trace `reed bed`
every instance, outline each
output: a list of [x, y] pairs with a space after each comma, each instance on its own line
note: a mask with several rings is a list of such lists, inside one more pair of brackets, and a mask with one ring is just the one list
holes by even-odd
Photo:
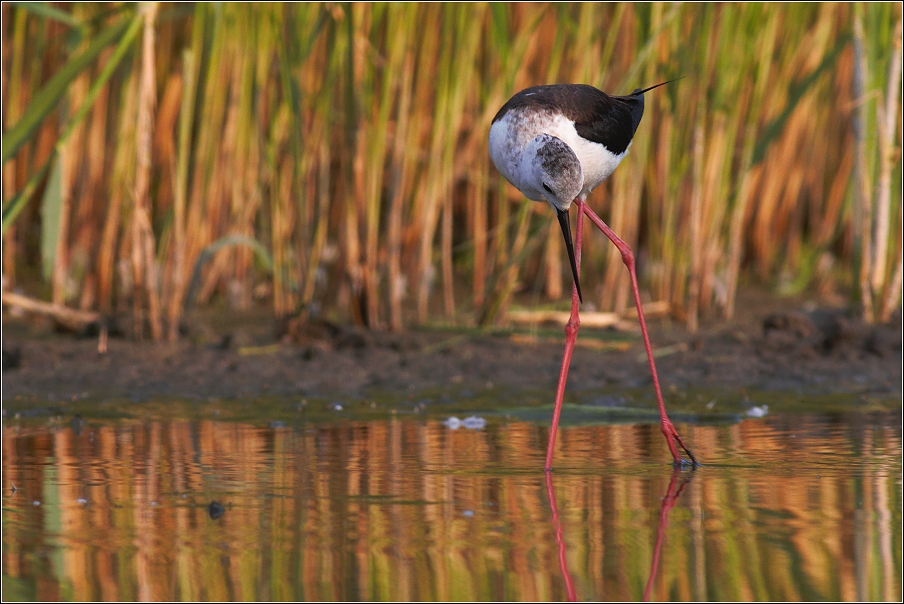
[[[901, 144], [901, 7], [895, 4], [691, 5], [403, 4], [142, 5], [3, 5], [3, 269], [6, 288], [21, 286], [56, 303], [133, 318], [135, 336], [176, 339], [187, 307], [222, 303], [237, 309], [268, 303], [278, 318], [319, 315], [392, 330], [435, 321], [491, 324], [501, 319], [518, 291], [561, 304], [570, 292], [570, 276], [548, 207], [526, 202], [492, 167], [485, 145], [492, 116], [510, 95], [526, 86], [552, 82], [585, 82], [616, 94], [682, 75], [685, 79], [648, 94], [646, 113], [628, 159], [590, 199], [617, 233], [637, 250], [645, 297], [666, 302], [693, 329], [702, 316], [732, 316], [739, 284], [760, 282], [782, 294], [810, 289], [847, 298], [870, 320], [887, 320], [900, 304], [902, 273]], [[586, 298], [600, 310], [622, 311], [629, 305], [627, 276], [615, 250], [602, 238], [589, 237], [584, 252]]]

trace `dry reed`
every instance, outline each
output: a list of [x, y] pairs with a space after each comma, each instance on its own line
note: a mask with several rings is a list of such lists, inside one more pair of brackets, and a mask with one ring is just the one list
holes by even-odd
[[[901, 11], [893, 5], [432, 5], [354, 4], [161, 6], [155, 20], [147, 7], [4, 5], [3, 269], [8, 288], [21, 285], [55, 301], [115, 315], [131, 308], [136, 332], [176, 339], [189, 291], [201, 305], [219, 297], [237, 309], [266, 300], [278, 317], [319, 314], [397, 330], [413, 323], [493, 321], [522, 289], [541, 291], [560, 304], [570, 291], [570, 278], [550, 213], [538, 205], [516, 211], [523, 200], [493, 169], [486, 154], [486, 135], [495, 110], [517, 89], [545, 82], [581, 80], [616, 94], [683, 74], [686, 78], [648, 95], [647, 110], [629, 157], [590, 200], [637, 252], [645, 296], [666, 301], [693, 329], [704, 315], [731, 315], [742, 283], [762, 283], [781, 293], [811, 288], [856, 296], [869, 319], [887, 320], [900, 304], [902, 271], [900, 121]], [[625, 271], [608, 242], [589, 237], [584, 251], [586, 298], [601, 310], [622, 310], [628, 303]]]

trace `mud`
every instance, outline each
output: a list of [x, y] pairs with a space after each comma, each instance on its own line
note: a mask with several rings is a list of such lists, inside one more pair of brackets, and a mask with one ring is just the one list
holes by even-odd
[[[321, 322], [278, 327], [261, 311], [247, 315], [194, 315], [187, 336], [178, 344], [155, 344], [110, 337], [106, 353], [98, 353], [98, 338], [60, 335], [49, 324], [4, 316], [2, 400], [22, 404], [97, 398], [122, 398], [138, 402], [163, 397], [187, 399], [246, 398], [264, 395], [307, 396], [363, 396], [370, 392], [409, 394], [424, 390], [506, 388], [554, 391], [561, 364], [564, 336], [559, 328], [488, 334], [471, 331], [412, 331], [400, 334], [375, 332]], [[902, 373], [901, 310], [889, 324], [869, 326], [840, 309], [821, 307], [809, 301], [752, 297], [733, 322], [712, 321], [693, 334], [674, 322], [651, 320], [651, 335], [658, 357], [657, 364], [664, 387], [717, 387], [824, 392], [856, 392], [900, 397]], [[652, 383], [638, 333], [582, 329], [573, 360], [567, 389], [573, 392], [590, 389], [646, 386]]]

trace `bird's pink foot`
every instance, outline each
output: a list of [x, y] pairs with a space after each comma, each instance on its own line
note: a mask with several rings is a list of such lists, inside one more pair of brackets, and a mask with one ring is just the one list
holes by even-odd
[[[670, 420], [666, 417], [662, 421], [661, 429], [667, 441], [671, 453], [673, 457], [673, 464], [678, 467], [688, 465], [695, 467], [699, 465], [694, 455], [688, 448]], [[687, 455], [691, 461], [684, 460], [680, 455], [676, 446], [676, 442]]]

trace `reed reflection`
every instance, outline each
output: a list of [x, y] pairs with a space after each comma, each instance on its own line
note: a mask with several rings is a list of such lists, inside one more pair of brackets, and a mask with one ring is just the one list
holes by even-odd
[[484, 430], [451, 430], [440, 420], [405, 418], [323, 424], [274, 425], [161, 417], [112, 423], [88, 418], [78, 432], [65, 420], [53, 425], [5, 422], [3, 430], [3, 598], [36, 600], [232, 600], [545, 600], [567, 598], [619, 600], [659, 599], [720, 600], [900, 599], [901, 592], [902, 527], [900, 414], [891, 413], [851, 418], [808, 415], [723, 426], [692, 426], [693, 437], [709, 463], [687, 488], [692, 473], [663, 475], [662, 452], [654, 425], [583, 425], [564, 428], [556, 457], [568, 461], [567, 469], [543, 482], [536, 471], [543, 459], [546, 427], [526, 422], [490, 421]]

